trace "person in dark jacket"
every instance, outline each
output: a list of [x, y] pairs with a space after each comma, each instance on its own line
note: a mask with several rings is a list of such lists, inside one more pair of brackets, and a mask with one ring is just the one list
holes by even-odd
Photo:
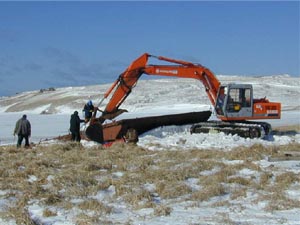
[[81, 138], [80, 133], [80, 123], [85, 121], [83, 120], [81, 120], [78, 115], [78, 111], [76, 111], [71, 115], [70, 124], [70, 131], [72, 136], [71, 140], [74, 141], [80, 142]]
[[25, 139], [25, 146], [26, 148], [30, 147], [29, 142], [29, 138], [31, 135], [31, 125], [29, 121], [28, 119], [27, 121], [27, 116], [24, 114], [21, 119], [19, 119], [16, 123], [16, 125], [14, 131], [14, 135], [18, 135], [17, 147], [21, 147], [23, 139]]
[[90, 119], [92, 116], [93, 110], [94, 112], [94, 107], [92, 102], [90, 99], [84, 106], [83, 110], [85, 114], [85, 122], [87, 123]]

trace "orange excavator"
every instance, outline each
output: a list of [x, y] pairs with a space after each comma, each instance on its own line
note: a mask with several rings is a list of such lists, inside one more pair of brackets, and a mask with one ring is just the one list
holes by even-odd
[[[266, 122], [255, 122], [250, 120], [280, 119], [281, 113], [281, 104], [277, 102], [270, 102], [267, 98], [254, 99], [253, 94], [253, 88], [251, 84], [241, 84], [231, 83], [226, 85], [222, 85], [214, 74], [207, 68], [199, 64], [168, 58], [161, 56], [155, 56], [145, 53], [130, 64], [128, 68], [121, 74], [104, 95], [97, 108], [94, 113], [86, 132], [87, 137], [97, 142], [102, 143], [109, 141], [115, 141], [120, 139], [137, 141], [138, 132], [136, 126], [145, 123], [145, 124], [154, 122], [146, 119], [138, 121], [134, 120], [127, 120], [123, 123], [114, 121], [110, 123], [103, 123], [108, 120], [112, 120], [127, 110], [119, 109], [120, 106], [131, 92], [142, 74], [176, 77], [183, 78], [192, 78], [201, 81], [204, 86], [207, 95], [214, 109], [216, 115], [219, 120], [211, 121], [207, 121], [210, 115], [205, 114], [202, 121], [192, 125], [190, 129], [191, 133], [206, 133], [212, 130], [229, 134], [236, 134], [243, 137], [258, 138], [268, 135], [271, 130], [271, 125]], [[150, 57], [153, 57], [157, 59], [168, 63], [168, 65], [153, 65], [147, 64]], [[105, 99], [112, 95], [104, 110], [100, 110], [99, 107]], [[97, 118], [96, 115], [97, 110], [102, 112], [101, 116]], [[181, 117], [174, 117], [173, 120], [177, 120]], [[184, 115], [187, 117], [193, 117], [193, 115]]]

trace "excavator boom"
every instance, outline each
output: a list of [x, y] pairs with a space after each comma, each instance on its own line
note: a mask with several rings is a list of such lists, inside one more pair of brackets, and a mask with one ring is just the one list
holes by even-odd
[[[119, 115], [118, 111], [120, 106], [131, 92], [132, 89], [136, 84], [142, 74], [152, 75], [167, 76], [185, 78], [191, 78], [199, 80], [203, 83], [208, 96], [212, 104], [215, 105], [218, 91], [220, 84], [218, 80], [210, 70], [198, 64], [194, 64], [190, 62], [179, 60], [172, 59], [161, 56], [153, 56], [147, 53], [146, 53], [141, 56], [132, 62], [128, 68], [123, 72], [113, 84], [109, 90], [105, 93], [104, 98], [107, 98], [112, 92], [114, 89], [114, 92], [104, 111], [103, 116], [109, 117], [108, 114], [115, 115]], [[178, 64], [176, 65], [147, 65], [148, 59], [151, 57], [157, 58], [159, 60], [163, 61]], [[111, 115], [110, 118], [114, 118]]]

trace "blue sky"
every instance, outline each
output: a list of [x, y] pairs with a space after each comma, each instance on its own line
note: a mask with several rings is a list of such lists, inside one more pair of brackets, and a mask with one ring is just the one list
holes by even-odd
[[[135, 59], [145, 52], [182, 60], [200, 63], [210, 69], [216, 74], [239, 75], [266, 75], [289, 74], [293, 76], [300, 76], [299, 59], [300, 48], [299, 33], [300, 8], [299, 1], [250, 2], [238, 1], [228, 2], [182, 1], [118, 2], [93, 2], [0, 2], [0, 96], [9, 95], [28, 90], [37, 90], [41, 88], [100, 84], [113, 82], [122, 71]], [[150, 63], [161, 63], [156, 60]]]

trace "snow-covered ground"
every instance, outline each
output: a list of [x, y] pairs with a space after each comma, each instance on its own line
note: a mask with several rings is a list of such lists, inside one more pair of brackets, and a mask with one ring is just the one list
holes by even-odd
[[[81, 111], [85, 102], [90, 98], [96, 105], [110, 85], [101, 85], [97, 86], [60, 88], [54, 91], [43, 92], [35, 91], [23, 93], [13, 96], [0, 98], [0, 137], [1, 145], [15, 144], [16, 141], [12, 134], [16, 122], [25, 112], [32, 125], [32, 136], [30, 140], [37, 143], [43, 140], [68, 133], [70, 115], [76, 110]], [[122, 224], [129, 220], [134, 224], [232, 224], [300, 224], [300, 219], [298, 209], [270, 212], [263, 211], [264, 203], [253, 204], [253, 199], [257, 197], [255, 193], [248, 192], [242, 202], [237, 200], [230, 200], [228, 196], [224, 196], [221, 200], [222, 202], [231, 201], [231, 207], [224, 206], [212, 209], [211, 204], [218, 202], [221, 198], [212, 198], [208, 203], [203, 203], [201, 207], [191, 207], [190, 202], [183, 202], [179, 204], [172, 205], [172, 211], [171, 216], [165, 216], [149, 217], [152, 212], [149, 208], [134, 213], [124, 205], [114, 205], [118, 212], [110, 216], [112, 221]], [[202, 84], [197, 81], [188, 79], [163, 79], [159, 80], [141, 80], [121, 108], [127, 109], [129, 113], [122, 114], [119, 118], [128, 118], [151, 115], [159, 115], [195, 111], [200, 111], [210, 109], [210, 103], [206, 95]], [[270, 145], [276, 146], [291, 143], [300, 143], [300, 134], [271, 136], [264, 140], [258, 139], [248, 139], [222, 134], [189, 134], [189, 125], [157, 128], [146, 133], [139, 138], [138, 145], [147, 149], [155, 151], [171, 150], [210, 149], [216, 149], [224, 151], [228, 151], [238, 146], [251, 146], [255, 144]], [[224, 76], [218, 77], [222, 83], [252, 83], [254, 87], [254, 97], [258, 98], [267, 96], [270, 101], [277, 101], [282, 103], [282, 119], [269, 121], [273, 127], [292, 125], [300, 125], [300, 79], [296, 77], [290, 77], [286, 75], [277, 76], [263, 77]], [[33, 204], [28, 209], [32, 217], [36, 218], [44, 224], [74, 224], [67, 219], [75, 212], [64, 214], [63, 210], [57, 217], [44, 218], [40, 206]], [[300, 169], [299, 161], [278, 162], [274, 167], [300, 174]], [[299, 183], [289, 190], [289, 194], [300, 201]], [[114, 186], [105, 193], [99, 193], [96, 199], [102, 199], [115, 194]], [[265, 160], [257, 162], [261, 167], [268, 168], [275, 165]], [[242, 170], [242, 176], [255, 176], [255, 171]], [[187, 181], [193, 188], [198, 188], [196, 183], [192, 179]], [[83, 145], [88, 146], [95, 145], [95, 143], [82, 141]], [[238, 163], [234, 160], [227, 163]], [[215, 220], [210, 220], [214, 214]], [[5, 222], [0, 218], [0, 224]], [[208, 171], [209, 174], [215, 171]]]
[[[13, 96], [0, 98], [0, 144], [2, 145], [15, 143], [16, 139], [12, 136], [16, 120], [26, 113], [32, 125], [32, 134], [31, 141], [36, 142], [68, 133], [70, 115], [76, 110], [81, 112], [84, 104], [88, 99], [92, 99], [95, 105], [99, 102], [103, 95], [110, 85], [109, 84], [96, 86], [60, 88], [54, 91], [45, 91], [41, 93], [39, 90], [30, 92], [23, 93]], [[157, 115], [208, 110], [210, 109], [210, 103], [207, 97], [202, 84], [198, 81], [190, 79], [161, 79], [157, 80], [141, 80], [131, 94], [125, 101], [121, 107], [130, 111], [121, 115], [118, 119]], [[282, 103], [282, 118], [279, 120], [269, 120], [268, 122], [274, 127], [300, 124], [300, 79], [297, 77], [292, 77], [285, 75], [277, 75], [279, 76], [261, 77], [221, 76], [218, 77], [222, 83], [249, 83], [253, 84], [255, 98], [267, 97], [271, 101], [277, 101]], [[226, 136], [222, 134], [212, 134], [214, 135], [198, 134], [190, 135], [188, 131], [188, 126], [161, 128], [149, 132], [140, 137], [139, 145], [146, 147], [153, 142], [158, 143], [163, 147], [180, 148], [206, 148], [208, 147], [221, 148], [235, 147], [239, 145], [250, 145], [255, 143], [268, 144], [285, 144], [290, 141], [299, 141], [299, 136], [285, 137], [276, 137], [266, 140], [250, 140], [237, 137]], [[179, 139], [186, 139], [185, 144], [181, 146]], [[105, 100], [102, 106], [106, 106], [107, 100]], [[213, 114], [211, 119], [215, 119]]]

